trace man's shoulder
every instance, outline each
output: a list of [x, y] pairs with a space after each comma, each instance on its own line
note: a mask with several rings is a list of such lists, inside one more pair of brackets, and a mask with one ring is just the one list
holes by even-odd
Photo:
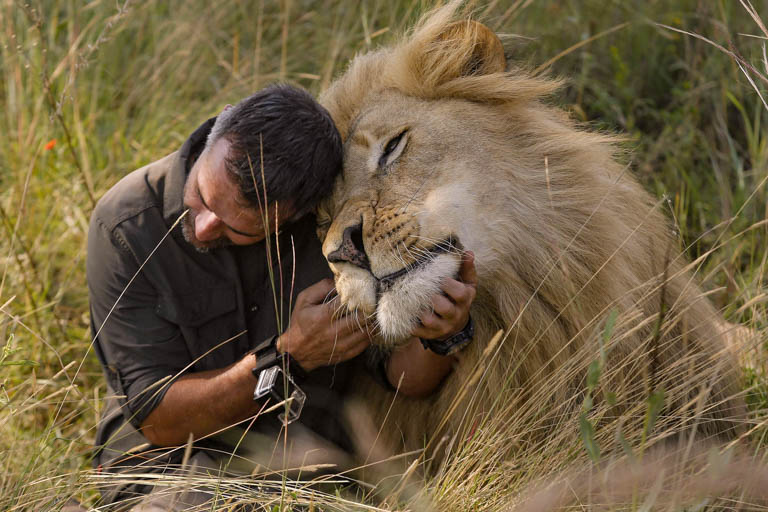
[[149, 209], [163, 207], [163, 198], [162, 189], [165, 176], [175, 163], [178, 157], [178, 152], [174, 152], [158, 160], [133, 171], [121, 179], [104, 194], [98, 202], [92, 215], [92, 222], [99, 222], [109, 231], [113, 230], [119, 225], [139, 215]]

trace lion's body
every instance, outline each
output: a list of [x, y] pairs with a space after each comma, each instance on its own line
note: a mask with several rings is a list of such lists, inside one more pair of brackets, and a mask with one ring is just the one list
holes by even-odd
[[[475, 342], [458, 354], [456, 366], [435, 395], [424, 400], [398, 398], [390, 413], [383, 433], [411, 448], [421, 447], [437, 433], [458, 433], [465, 439], [492, 417], [507, 430], [512, 444], [550, 435], [567, 423], [577, 429], [590, 361], [602, 360], [599, 383], [591, 395], [604, 399], [591, 410], [607, 424], [621, 414], [627, 427], [639, 431], [651, 390], [665, 389], [667, 416], [658, 423], [662, 429], [694, 428], [708, 435], [730, 435], [733, 424], [727, 420], [740, 414], [737, 373], [717, 328], [718, 314], [694, 282], [661, 207], [615, 158], [615, 140], [578, 128], [563, 112], [540, 101], [558, 85], [518, 70], [499, 69], [499, 41], [478, 23], [451, 24], [451, 7], [434, 14], [399, 45], [359, 56], [320, 98], [335, 119], [345, 144], [344, 172], [326, 209], [332, 223], [323, 244], [326, 257], [340, 246], [348, 228], [357, 224], [369, 267], [338, 261], [331, 263], [342, 302], [376, 317], [384, 349], [393, 349], [403, 342], [443, 278], [455, 276], [460, 256], [451, 250], [435, 255], [384, 290], [379, 279], [416, 263], [420, 255], [449, 239], [474, 252], [480, 284], [472, 312], [476, 327]], [[395, 393], [366, 387], [366, 400], [380, 420], [389, 410]], [[604, 326], [613, 310], [619, 315], [601, 350]], [[441, 432], [438, 427], [458, 396], [464, 398]], [[487, 344], [500, 328], [506, 335], [485, 355]]]

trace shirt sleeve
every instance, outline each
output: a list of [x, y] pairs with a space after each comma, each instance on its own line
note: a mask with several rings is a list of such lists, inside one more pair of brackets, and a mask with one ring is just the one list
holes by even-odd
[[191, 358], [179, 327], [154, 313], [158, 298], [157, 292], [140, 270], [142, 262], [137, 262], [127, 242], [117, 229], [108, 229], [94, 212], [90, 226], [88, 240], [87, 274], [90, 302], [91, 328], [95, 350], [112, 391], [116, 393], [125, 419], [138, 428], [151, 411], [159, 404], [170, 385], [190, 364]]

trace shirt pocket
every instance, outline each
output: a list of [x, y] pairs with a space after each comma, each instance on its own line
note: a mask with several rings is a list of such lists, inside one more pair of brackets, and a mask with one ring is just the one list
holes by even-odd
[[191, 371], [202, 371], [222, 368], [234, 362], [247, 348], [247, 337], [241, 336], [226, 343], [222, 343], [233, 337], [243, 328], [244, 322], [237, 317], [237, 290], [230, 285], [183, 293], [164, 294], [159, 296], [155, 311], [157, 315], [178, 326], [192, 360]]
[[155, 310], [156, 314], [174, 324], [181, 326], [196, 328], [208, 323], [216, 318], [235, 310], [237, 306], [236, 291], [230, 285], [214, 288], [184, 293], [164, 294], [159, 296]]

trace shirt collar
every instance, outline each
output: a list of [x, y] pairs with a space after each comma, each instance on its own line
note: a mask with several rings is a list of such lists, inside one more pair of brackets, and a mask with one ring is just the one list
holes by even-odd
[[183, 199], [184, 186], [189, 172], [202, 151], [209, 133], [212, 128], [216, 118], [212, 117], [199, 126], [183, 144], [167, 175], [163, 198], [163, 218], [169, 226], [175, 222], [184, 210]]

